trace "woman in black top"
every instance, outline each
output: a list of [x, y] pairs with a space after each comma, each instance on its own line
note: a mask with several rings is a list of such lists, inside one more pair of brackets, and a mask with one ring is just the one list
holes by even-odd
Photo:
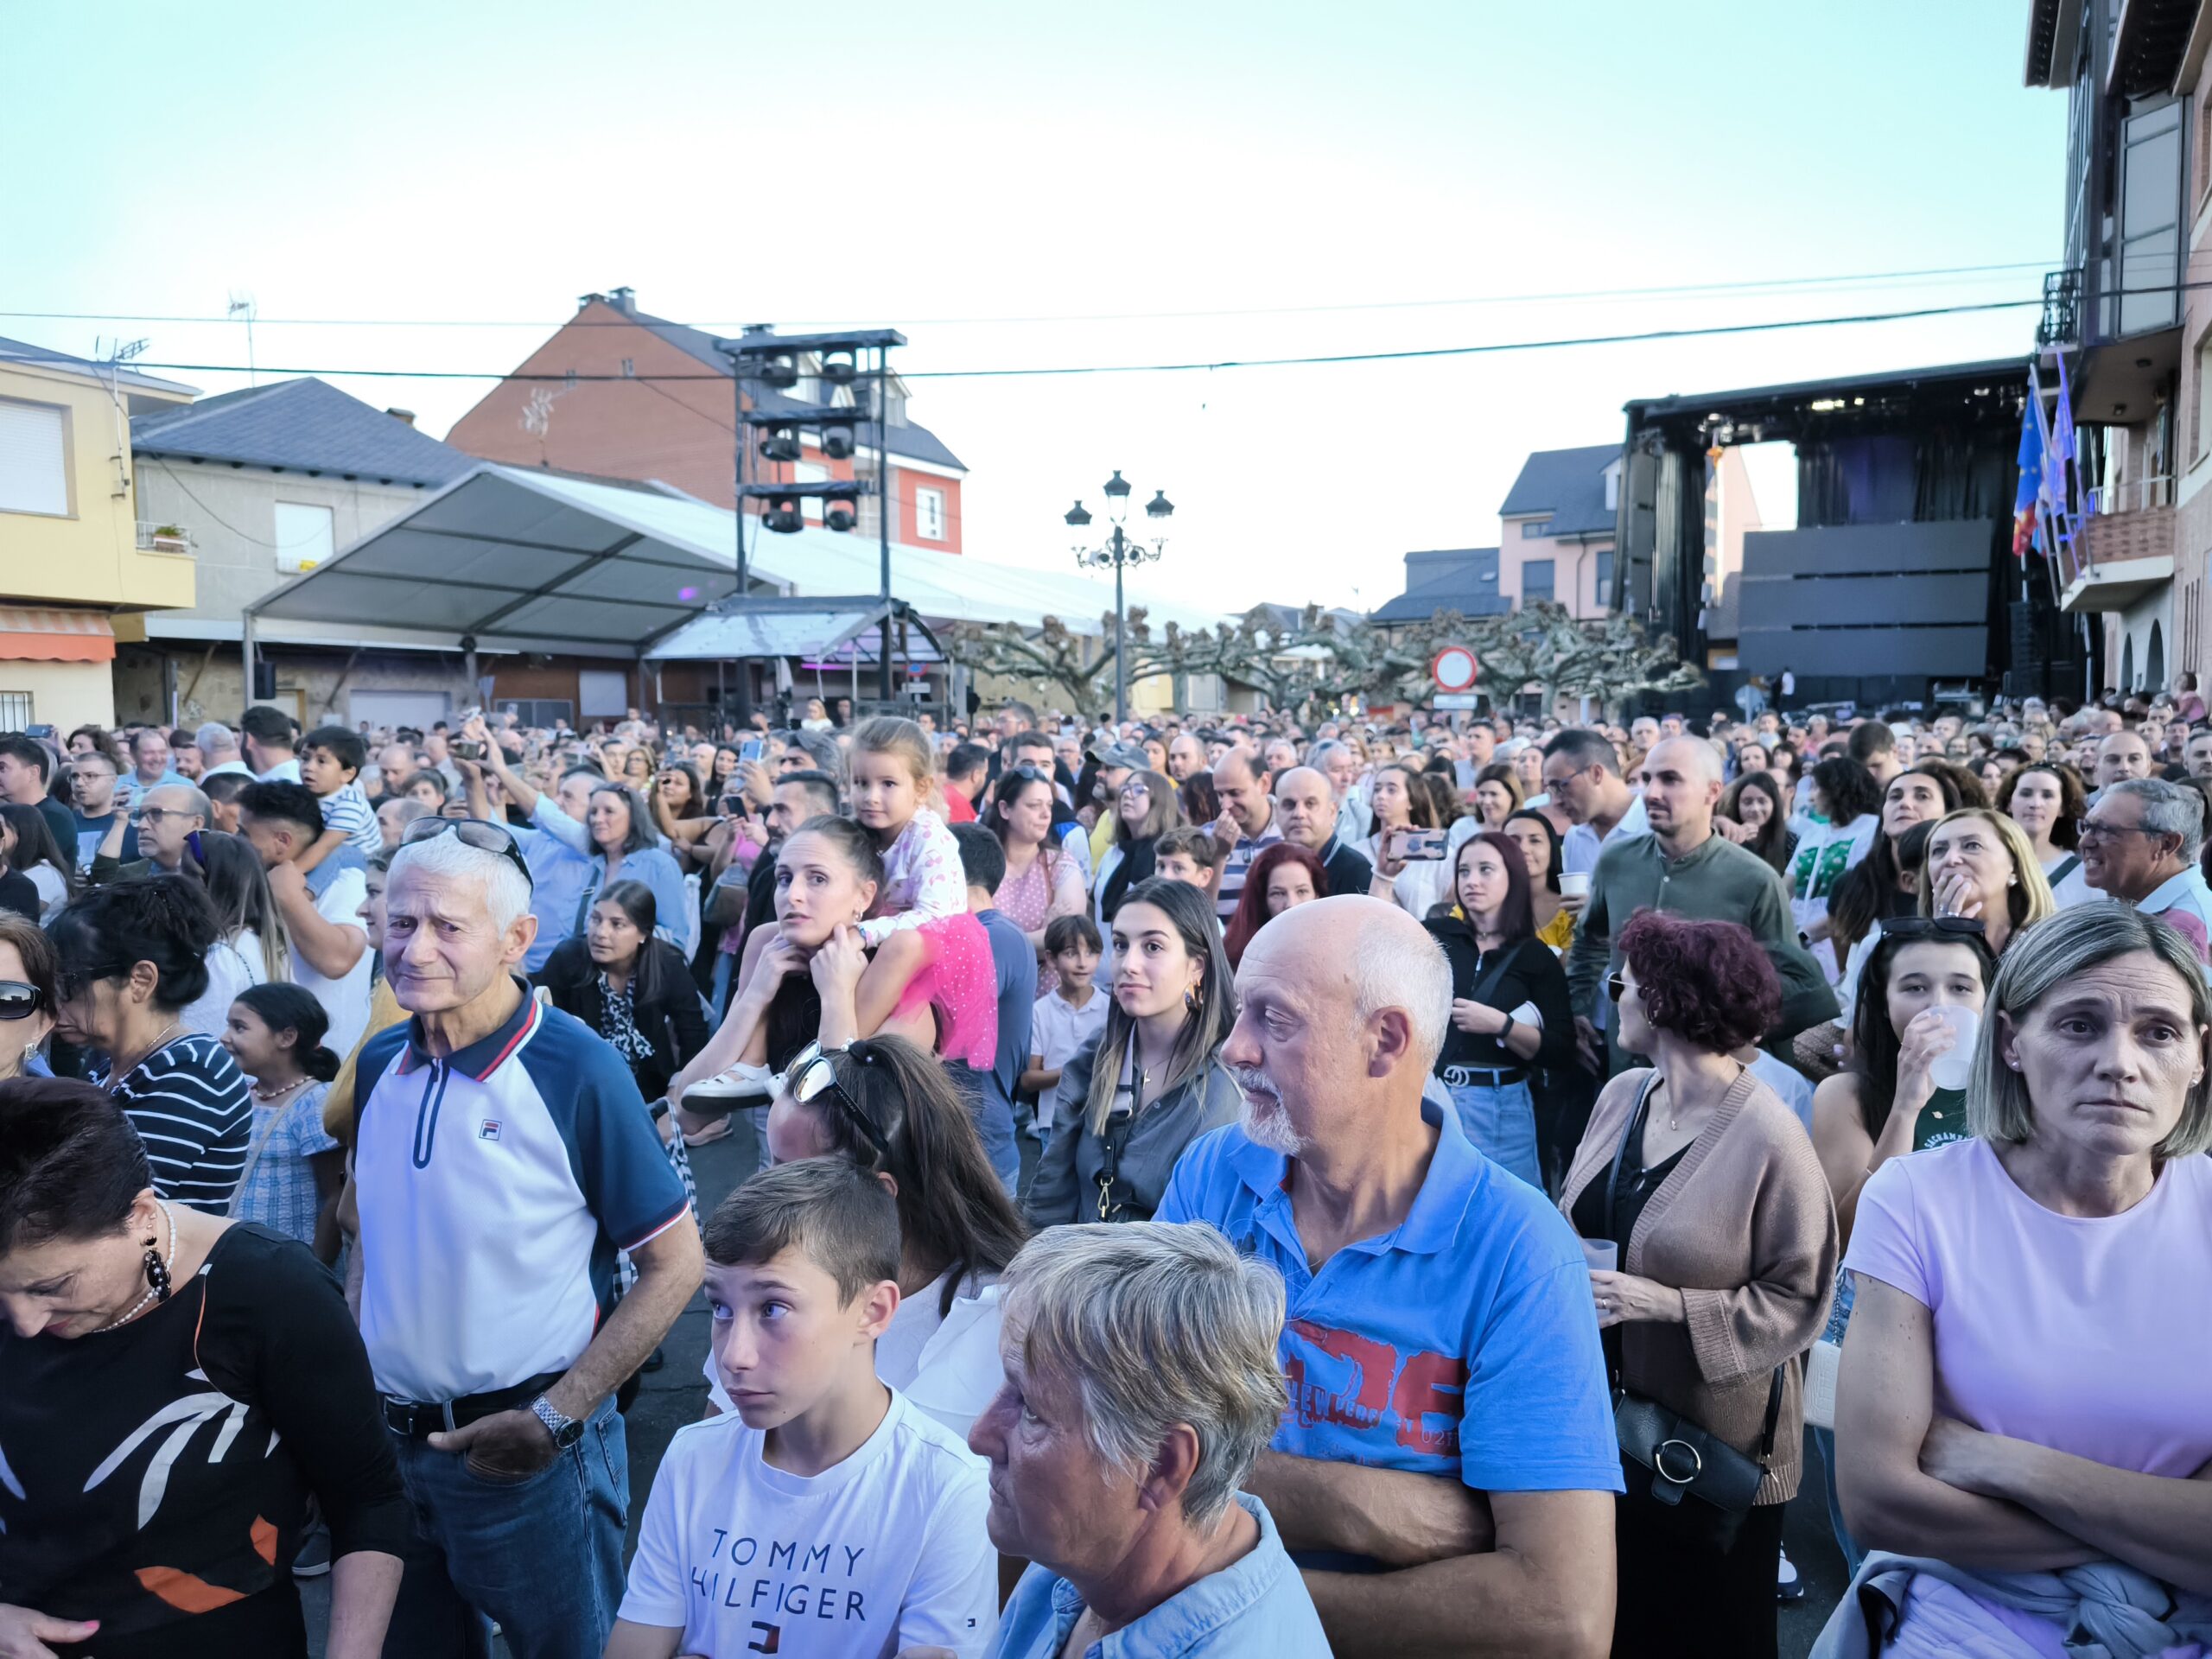
[[1527, 860], [1516, 843], [1498, 831], [1484, 831], [1463, 842], [1455, 856], [1452, 887], [1459, 912], [1424, 924], [1444, 947], [1452, 968], [1453, 995], [1450, 1028], [1433, 1069], [1453, 1098], [1463, 1127], [1475, 1146], [1503, 1167], [1541, 1190], [1531, 1074], [1536, 1067], [1565, 1065], [1573, 1054], [1573, 1027], [1564, 969], [1552, 950], [1535, 938]]
[[550, 991], [554, 1006], [583, 1021], [617, 1050], [630, 1065], [645, 1100], [662, 1100], [673, 1077], [705, 1046], [709, 1036], [700, 996], [680, 951], [655, 935], [658, 906], [649, 887], [626, 879], [609, 884], [593, 902], [583, 937], [567, 939], [552, 952], [535, 979]]
[[101, 1054], [90, 1079], [113, 1096], [143, 1140], [159, 1196], [217, 1215], [224, 1214], [246, 1161], [252, 1105], [245, 1076], [216, 1038], [187, 1030], [181, 1014], [208, 988], [207, 954], [218, 940], [218, 925], [209, 899], [199, 880], [158, 875], [88, 889], [65, 907], [50, 929], [58, 959], [55, 1035], [63, 1042]]
[[0, 1338], [0, 1652], [86, 1643], [103, 1659], [303, 1657], [307, 1634], [290, 1572], [311, 1495], [332, 1527], [334, 1566], [329, 1659], [373, 1659], [381, 1648], [412, 1523], [364, 1351], [334, 1280], [296, 1242], [163, 1200], [152, 1186], [146, 1154], [129, 1121], [99, 1090], [75, 1081], [22, 1078], [0, 1084], [0, 1288], [10, 1306]]

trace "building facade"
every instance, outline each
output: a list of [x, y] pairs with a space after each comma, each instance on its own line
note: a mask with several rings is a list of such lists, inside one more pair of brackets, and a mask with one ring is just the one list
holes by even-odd
[[185, 538], [141, 500], [129, 433], [132, 416], [188, 403], [194, 389], [11, 340], [0, 340], [0, 729], [116, 723], [112, 671], [118, 639], [137, 638], [144, 614], [194, 604], [195, 566]]
[[1558, 601], [1577, 620], [1601, 618], [1611, 609], [1612, 569], [1622, 461], [1620, 446], [1614, 444], [1531, 453], [1500, 510], [1503, 530], [1499, 555], [1499, 593], [1513, 609], [1536, 600]]
[[[735, 390], [731, 361], [715, 334], [642, 313], [629, 289], [583, 296], [575, 315], [452, 427], [447, 442], [484, 460], [601, 477], [665, 483], [715, 505], [734, 505]], [[967, 469], [936, 435], [907, 418], [906, 388], [893, 378], [888, 416], [893, 541], [957, 553], [963, 550], [962, 500]], [[836, 458], [822, 452], [817, 432], [803, 431], [798, 461], [754, 461], [753, 482], [819, 482], [873, 478], [880, 448], [873, 423], [863, 422], [854, 455]], [[819, 377], [821, 365], [809, 359], [789, 395], [764, 391], [761, 413], [822, 409], [852, 398]], [[856, 537], [875, 537], [875, 499], [862, 497]], [[819, 501], [806, 504], [807, 517], [819, 522]]]
[[2204, 97], [2203, 70], [2212, 42], [2212, 11], [2202, 1], [2157, 7], [2106, 0], [2035, 0], [2031, 10], [2025, 83], [2068, 94], [2069, 127], [2063, 219], [2066, 264], [2045, 277], [2045, 307], [2037, 337], [2044, 393], [2056, 393], [2062, 355], [2072, 405], [2052, 418], [2073, 423], [2080, 453], [2072, 547], [2062, 556], [2063, 602], [2092, 652], [2091, 690], [2150, 691], [2208, 668], [2206, 569], [2212, 538], [2212, 118]]

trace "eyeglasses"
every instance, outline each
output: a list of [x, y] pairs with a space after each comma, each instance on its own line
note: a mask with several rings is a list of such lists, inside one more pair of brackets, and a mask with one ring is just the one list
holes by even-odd
[[38, 987], [21, 982], [0, 981], [0, 1020], [17, 1020], [27, 1017], [39, 1009], [44, 1003], [44, 994]]
[[2132, 833], [2148, 834], [2166, 833], [2155, 830], [2146, 825], [2119, 825], [2104, 823], [2088, 818], [2075, 820], [2077, 839], [2084, 841], [2095, 837], [2101, 838]]
[[448, 832], [454, 834], [467, 847], [504, 856], [534, 889], [534, 879], [524, 857], [511, 832], [503, 826], [482, 819], [423, 817], [410, 824], [402, 836], [403, 847], [426, 842]]
[[1610, 999], [1617, 1003], [1623, 1000], [1629, 988], [1624, 973], [1616, 973], [1607, 976], [1606, 987]]
[[126, 976], [130, 971], [131, 964], [112, 964], [90, 965], [76, 968], [58, 968], [55, 976], [57, 1001], [63, 1002], [73, 1001], [81, 995], [88, 985], [97, 982]]
[[1909, 917], [1888, 918], [1879, 925], [1882, 938], [1903, 940], [1916, 940], [1932, 938], [1986, 938], [1985, 924], [1980, 918], [1959, 917]]
[[138, 815], [141, 822], [149, 823], [157, 823], [165, 818], [173, 817], [181, 818], [199, 817], [200, 814], [147, 805], [141, 808]]
[[818, 1042], [810, 1044], [793, 1060], [784, 1073], [784, 1088], [800, 1104], [810, 1104], [826, 1092], [830, 1095], [853, 1124], [879, 1153], [887, 1166], [898, 1164], [887, 1137], [837, 1079], [834, 1054], [823, 1052]]

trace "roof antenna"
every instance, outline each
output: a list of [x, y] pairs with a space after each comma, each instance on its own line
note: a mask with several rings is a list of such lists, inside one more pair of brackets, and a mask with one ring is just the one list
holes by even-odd
[[253, 325], [257, 311], [257, 302], [250, 294], [243, 296], [233, 291], [229, 296], [227, 315], [234, 317], [244, 315], [249, 362], [249, 386], [257, 385], [253, 336]]

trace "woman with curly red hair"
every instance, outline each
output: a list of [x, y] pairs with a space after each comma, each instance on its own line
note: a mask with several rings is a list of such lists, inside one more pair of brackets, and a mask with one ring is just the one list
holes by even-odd
[[1559, 1201], [1591, 1250], [1596, 1313], [1623, 1397], [1618, 1413], [1626, 1492], [1617, 1506], [1618, 1599], [1614, 1656], [1719, 1653], [1768, 1659], [1777, 1652], [1775, 1582], [1784, 1504], [1797, 1489], [1802, 1440], [1801, 1357], [1824, 1325], [1838, 1255], [1837, 1221], [1822, 1169], [1796, 1114], [1734, 1058], [1776, 1024], [1782, 993], [1769, 957], [1745, 926], [1642, 911], [1622, 931], [1623, 968], [1610, 980], [1621, 1047], [1651, 1062], [1613, 1078], [1600, 1096]]
[[1301, 845], [1284, 841], [1264, 849], [1253, 861], [1236, 907], [1224, 931], [1224, 950], [1232, 969], [1241, 964], [1242, 955], [1261, 927], [1287, 908], [1331, 895], [1325, 868], [1316, 854]]

